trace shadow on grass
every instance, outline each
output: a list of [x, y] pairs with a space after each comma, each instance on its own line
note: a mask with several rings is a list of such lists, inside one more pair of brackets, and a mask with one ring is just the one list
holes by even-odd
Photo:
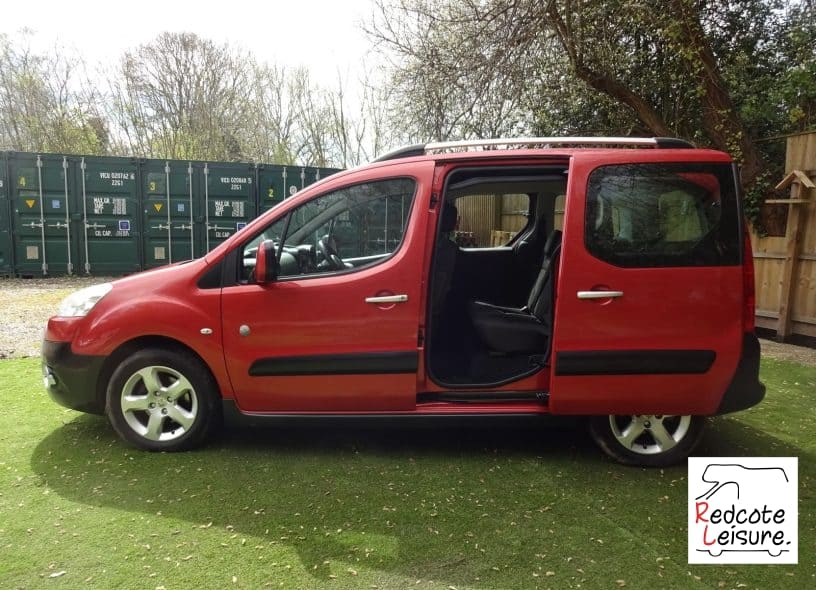
[[[326, 560], [352, 562], [374, 547], [366, 565], [399, 574], [462, 583], [486, 572], [472, 572], [473, 544], [491, 545], [480, 532], [495, 531], [523, 518], [514, 512], [540, 508], [542, 499], [530, 498], [542, 463], [569, 474], [573, 463], [604, 469], [605, 462], [576, 420], [556, 421], [551, 428], [543, 428], [541, 421], [515, 420], [468, 426], [451, 421], [434, 422], [329, 420], [285, 423], [275, 428], [230, 429], [208, 447], [188, 453], [145, 453], [125, 447], [102, 418], [82, 415], [43, 438], [31, 457], [32, 470], [55, 492], [71, 501], [149, 515], [178, 518], [195, 526], [227, 527], [241, 535], [273, 540], [294, 547], [306, 569], [319, 579], [328, 579]], [[513, 531], [507, 530], [498, 537], [508, 537]], [[494, 573], [486, 563], [487, 575]]]
[[[672, 551], [675, 565], [685, 563], [685, 544], [675, 540], [685, 529], [685, 465], [661, 471], [621, 467], [606, 460], [589, 440], [580, 420], [562, 420], [503, 422], [478, 427], [442, 422], [427, 426], [406, 421], [366, 423], [324, 421], [283, 425], [273, 429], [233, 429], [203, 450], [179, 454], [147, 454], [124, 447], [101, 418], [82, 416], [57, 429], [40, 442], [32, 456], [32, 469], [53, 491], [74, 502], [182, 520], [194, 527], [212, 526], [294, 547], [305, 569], [318, 579], [328, 579], [327, 560], [356, 563], [403, 576], [440, 580], [454, 585], [474, 583], [475, 578], [492, 587], [526, 587], [508, 567], [522, 567], [531, 572], [540, 554], [578, 556], [573, 564], [590, 576], [606, 563], [621, 568], [638, 568], [644, 551], [660, 556]], [[803, 457], [799, 467], [813, 476], [814, 458], [734, 419], [719, 419], [703, 443], [700, 455], [790, 455]], [[666, 523], [663, 533], [642, 517], [645, 512]], [[590, 544], [590, 536], [607, 539], [606, 545]], [[667, 489], [675, 501], [660, 503]]]

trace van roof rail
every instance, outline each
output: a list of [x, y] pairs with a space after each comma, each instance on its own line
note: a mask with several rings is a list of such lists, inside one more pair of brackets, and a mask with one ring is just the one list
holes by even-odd
[[696, 146], [685, 139], [665, 137], [523, 137], [521, 138], [504, 138], [435, 142], [406, 146], [387, 153], [373, 161], [378, 162], [415, 156], [456, 151], [485, 151], [505, 149], [534, 148], [548, 148], [556, 146], [571, 147], [602, 146], [669, 148], [689, 149]]

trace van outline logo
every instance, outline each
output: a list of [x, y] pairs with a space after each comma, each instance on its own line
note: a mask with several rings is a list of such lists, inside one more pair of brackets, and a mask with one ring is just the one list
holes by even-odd
[[783, 467], [747, 467], [738, 463], [712, 463], [707, 466], [701, 478], [704, 482], [713, 484], [709, 491], [697, 497], [696, 500], [703, 498], [708, 499], [728, 485], [734, 485], [736, 488], [736, 498], [740, 499], [740, 490], [739, 481], [735, 480], [726, 481], [705, 479], [709, 471], [713, 467], [729, 467], [739, 469], [755, 471], [780, 471], [786, 482], [790, 481]]
[[690, 457], [688, 461], [688, 562], [702, 564], [766, 564], [798, 564], [798, 459], [789, 457], [771, 458], [712, 458]]

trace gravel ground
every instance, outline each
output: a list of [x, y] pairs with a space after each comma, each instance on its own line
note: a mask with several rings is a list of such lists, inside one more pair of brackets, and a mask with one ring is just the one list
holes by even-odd
[[108, 280], [100, 277], [62, 277], [42, 279], [0, 279], [0, 346], [0, 359], [34, 356], [39, 356], [42, 337], [48, 318], [56, 313], [61, 300], [73, 291]]
[[[63, 277], [43, 279], [0, 279], [0, 351], [0, 359], [34, 356], [38, 356], [44, 328], [49, 317], [55, 313], [61, 300], [73, 291], [87, 286], [109, 280], [104, 277]], [[773, 358], [791, 361], [816, 367], [816, 350], [810, 348], [778, 343], [764, 338], [761, 342], [763, 355]]]

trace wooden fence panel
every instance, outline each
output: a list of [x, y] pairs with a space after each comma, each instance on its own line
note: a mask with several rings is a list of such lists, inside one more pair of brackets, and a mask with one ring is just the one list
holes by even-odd
[[[756, 232], [752, 232], [752, 241], [755, 259], [757, 326], [776, 330], [778, 339], [783, 339], [792, 334], [797, 334], [816, 337], [816, 190], [809, 189], [798, 182], [781, 193], [773, 196], [774, 200], [805, 201], [788, 203], [788, 216], [785, 237], [760, 237]], [[801, 171], [811, 179], [816, 178], [816, 132], [789, 137], [787, 141], [786, 176], [795, 170]]]

